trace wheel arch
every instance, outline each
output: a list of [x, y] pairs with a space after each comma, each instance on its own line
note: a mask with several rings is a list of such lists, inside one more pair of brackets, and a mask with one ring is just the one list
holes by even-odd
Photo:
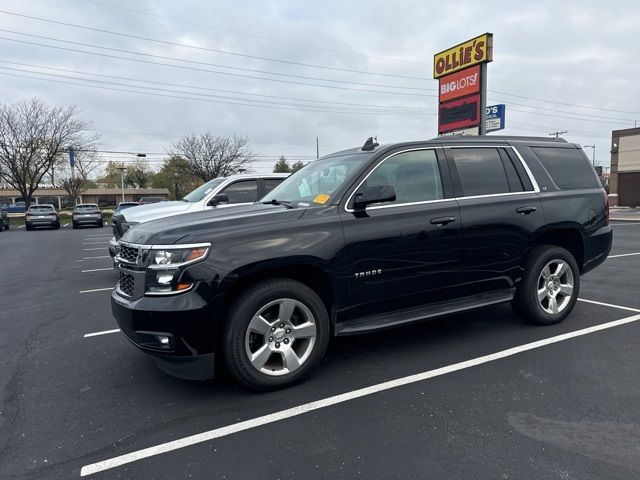
[[575, 225], [563, 225], [541, 232], [535, 239], [532, 247], [543, 245], [554, 245], [565, 249], [571, 253], [575, 259], [581, 274], [582, 273], [586, 256], [584, 238], [580, 231], [579, 227]]

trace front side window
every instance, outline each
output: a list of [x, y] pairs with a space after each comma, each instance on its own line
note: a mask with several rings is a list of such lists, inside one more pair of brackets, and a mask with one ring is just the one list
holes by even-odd
[[452, 148], [450, 152], [460, 180], [463, 196], [489, 195], [493, 194], [508, 193], [511, 191], [506, 171], [497, 148]]
[[228, 204], [247, 203], [254, 203], [257, 199], [257, 180], [245, 180], [233, 183], [224, 189], [221, 193], [227, 194], [229, 200]]
[[366, 179], [358, 191], [362, 190], [368, 186], [379, 185], [393, 185], [396, 193], [396, 200], [392, 202], [386, 202], [385, 205], [402, 204], [435, 200], [443, 198], [442, 184], [438, 167], [436, 154], [434, 150], [417, 150], [398, 154], [390, 157], [378, 166]]
[[331, 202], [334, 193], [357, 175], [363, 164], [371, 159], [370, 155], [362, 154], [352, 154], [320, 159], [309, 163], [286, 179], [263, 198], [262, 201], [268, 202], [273, 199], [298, 203], [324, 205]]

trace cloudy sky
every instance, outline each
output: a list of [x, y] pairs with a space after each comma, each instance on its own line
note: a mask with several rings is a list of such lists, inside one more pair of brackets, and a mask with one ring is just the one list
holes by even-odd
[[[269, 172], [276, 156], [283, 154], [292, 160], [316, 158], [315, 138], [319, 136], [320, 154], [360, 145], [366, 137], [376, 135], [383, 143], [436, 137], [437, 82], [432, 79], [432, 54], [486, 31], [494, 33], [494, 61], [489, 66], [489, 104], [507, 104], [507, 135], [544, 135], [566, 129], [565, 139], [583, 144], [596, 144], [596, 163], [608, 166], [611, 130], [640, 125], [640, 55], [638, 48], [640, 1], [529, 2], [487, 1], [430, 2], [425, 0], [367, 1], [274, 1], [28, 0], [5, 0], [0, 3], [0, 102], [9, 103], [35, 95], [54, 105], [77, 105], [102, 136], [101, 150], [148, 153], [148, 161], [157, 167], [168, 145], [184, 134], [203, 132], [248, 136], [258, 157], [254, 171]], [[104, 159], [125, 160], [132, 156], [104, 153]]]

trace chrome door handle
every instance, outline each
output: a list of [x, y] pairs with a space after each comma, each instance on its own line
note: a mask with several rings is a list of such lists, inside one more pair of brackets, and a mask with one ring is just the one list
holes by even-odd
[[521, 214], [523, 215], [527, 215], [532, 213], [536, 211], [536, 208], [532, 206], [526, 206], [524, 207], [520, 207], [516, 209], [516, 212]]
[[431, 224], [443, 226], [456, 221], [456, 217], [450, 216], [445, 216], [443, 217], [439, 217], [431, 218], [430, 221]]

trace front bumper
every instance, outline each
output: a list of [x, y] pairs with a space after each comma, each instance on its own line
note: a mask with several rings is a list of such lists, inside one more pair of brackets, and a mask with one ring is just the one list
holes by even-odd
[[214, 362], [216, 339], [216, 319], [206, 302], [195, 290], [180, 295], [168, 296], [143, 297], [133, 300], [123, 296], [117, 289], [113, 292], [111, 300], [112, 312], [118, 325], [127, 338], [142, 351], [154, 357], [159, 367], [167, 373], [180, 378], [201, 380], [215, 378]]

